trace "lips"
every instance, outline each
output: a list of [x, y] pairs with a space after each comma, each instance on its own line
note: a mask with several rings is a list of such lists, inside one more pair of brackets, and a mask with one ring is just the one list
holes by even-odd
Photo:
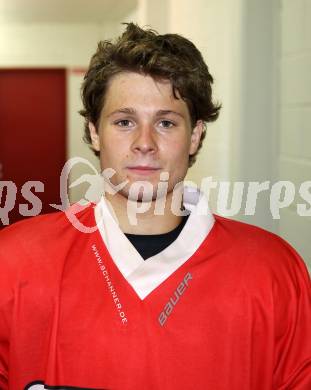
[[156, 172], [161, 169], [160, 168], [151, 166], [142, 166], [136, 165], [138, 166], [132, 166], [126, 168], [130, 171], [130, 172], [142, 175], [148, 175]]

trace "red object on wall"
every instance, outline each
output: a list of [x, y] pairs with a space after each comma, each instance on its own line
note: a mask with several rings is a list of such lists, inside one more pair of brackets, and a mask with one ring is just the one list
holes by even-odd
[[[60, 187], [59, 182], [60, 174], [66, 160], [66, 69], [12, 69], [8, 70], [0, 69], [0, 210], [0, 225], [6, 225], [4, 208], [8, 209], [9, 200], [14, 199], [14, 183], [17, 187], [17, 196], [14, 207], [8, 214], [10, 224], [22, 218], [20, 206], [25, 209], [33, 209], [31, 213], [37, 213], [30, 198], [31, 192], [41, 200], [42, 204], [41, 214], [56, 210], [48, 205], [52, 203], [60, 204]], [[40, 188], [30, 188], [30, 184], [23, 186], [27, 181], [41, 181], [44, 186], [44, 192], [37, 192]], [[4, 182], [14, 182], [10, 185]], [[21, 192], [23, 187], [24, 197]], [[35, 205], [38, 206], [38, 199]]]

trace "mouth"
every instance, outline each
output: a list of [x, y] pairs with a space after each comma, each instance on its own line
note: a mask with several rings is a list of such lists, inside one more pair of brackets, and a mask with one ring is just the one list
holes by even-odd
[[129, 166], [131, 167], [127, 167], [127, 170], [132, 173], [143, 176], [147, 176], [155, 173], [159, 171], [161, 169], [157, 167], [147, 166]]

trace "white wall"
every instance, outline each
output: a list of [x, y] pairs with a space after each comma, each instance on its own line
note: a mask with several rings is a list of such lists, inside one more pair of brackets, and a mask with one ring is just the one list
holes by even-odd
[[297, 193], [302, 182], [311, 180], [311, 0], [281, 0], [281, 48], [279, 56], [279, 64], [281, 72], [280, 93], [280, 131], [279, 172], [280, 179], [293, 181], [296, 187], [296, 197], [291, 207], [284, 209], [281, 215], [279, 227], [279, 233], [295, 246], [303, 256], [311, 269], [311, 216], [299, 216], [296, 207], [297, 203], [306, 203]]
[[[257, 225], [272, 231], [277, 232], [279, 222], [274, 219], [270, 210], [270, 190], [277, 177], [278, 123], [278, 72], [279, 28], [278, 1], [270, 0], [239, 0], [240, 7], [234, 10], [238, 22], [234, 30], [232, 44], [234, 48], [230, 55], [234, 58], [231, 85], [230, 107], [231, 111], [231, 152], [230, 159], [232, 180], [241, 180], [247, 184], [253, 181], [260, 183], [269, 182], [269, 189], [258, 195], [255, 215], [245, 216], [245, 202], [243, 205], [242, 212], [238, 215], [238, 219]], [[238, 1], [234, 1], [235, 6]]]
[[7, 67], [73, 67], [86, 66], [92, 53], [93, 53], [96, 47], [96, 43], [100, 36], [100, 31], [98, 25], [76, 24], [72, 25], [60, 24], [12, 24], [6, 25], [2, 23], [0, 26], [0, 67]]

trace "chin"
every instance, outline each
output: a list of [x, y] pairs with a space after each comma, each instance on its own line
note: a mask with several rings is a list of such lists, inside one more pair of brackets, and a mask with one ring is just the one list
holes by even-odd
[[155, 200], [157, 195], [157, 194], [156, 190], [148, 191], [142, 190], [138, 190], [140, 191], [133, 191], [135, 192], [130, 191], [126, 191], [124, 194], [125, 197], [129, 200], [135, 202], [145, 202], [147, 203]]

